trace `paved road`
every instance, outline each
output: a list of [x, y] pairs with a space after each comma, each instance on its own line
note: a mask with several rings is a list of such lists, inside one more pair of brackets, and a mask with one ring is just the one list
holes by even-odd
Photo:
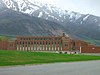
[[100, 61], [87, 61], [85, 62], [73, 62], [69, 63], [71, 62], [67, 63], [56, 63], [52, 64], [38, 65], [33, 65], [21, 66], [7, 67], [0, 67], [0, 75], [100, 75]]

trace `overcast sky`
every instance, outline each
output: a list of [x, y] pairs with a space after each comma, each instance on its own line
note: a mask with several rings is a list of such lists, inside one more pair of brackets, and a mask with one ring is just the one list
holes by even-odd
[[79, 12], [83, 14], [92, 14], [98, 16], [100, 16], [100, 0], [35, 0], [43, 3], [52, 4], [63, 9], [69, 10], [72, 11]]

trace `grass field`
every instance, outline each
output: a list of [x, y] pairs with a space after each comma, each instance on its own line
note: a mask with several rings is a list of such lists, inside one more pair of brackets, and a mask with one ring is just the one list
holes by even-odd
[[24, 52], [12, 51], [4, 50], [0, 50], [0, 66], [5, 66], [18, 65], [33, 64], [41, 64], [48, 63], [63, 62], [67, 62], [80, 61], [95, 60], [100, 60], [100, 56], [96, 56], [82, 55], [73, 55], [63, 54], [51, 53], [47, 53], [43, 52], [45, 53], [41, 52]]

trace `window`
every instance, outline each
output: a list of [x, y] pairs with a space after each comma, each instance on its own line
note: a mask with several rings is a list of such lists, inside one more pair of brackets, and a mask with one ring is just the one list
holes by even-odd
[[40, 43], [41, 45], [41, 42]]
[[57, 40], [57, 38], [54, 39]]
[[19, 39], [22, 40], [22, 38]]
[[43, 43], [44, 45], [44, 40]]
[[19, 42], [15, 43], [18, 44], [18, 43]]
[[66, 43], [65, 46], [68, 46]]
[[46, 44], [47, 46], [47, 41]]
[[25, 40], [25, 38], [22, 39]]
[[31, 39], [34, 40], [34, 38]]
[[34, 40], [37, 40], [37, 38], [34, 38]]
[[47, 40], [47, 38], [44, 39]]
[[20, 43], [21, 45], [21, 42]]
[[10, 44], [10, 46], [13, 46], [13, 44]]
[[36, 42], [33, 43], [36, 44]]
[[30, 44], [30, 42], [27, 43]]
[[31, 44], [32, 46], [33, 42], [31, 42]]

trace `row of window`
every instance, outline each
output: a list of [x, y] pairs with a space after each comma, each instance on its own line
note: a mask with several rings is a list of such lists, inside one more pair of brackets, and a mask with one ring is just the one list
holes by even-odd
[[20, 40], [61, 40], [61, 38], [20, 38]]
[[[32, 44], [30, 45], [35, 44], [45, 44], [46, 43], [43, 42], [20, 42], [18, 43], [17, 41], [17, 44], [30, 44], [28, 45]], [[52, 44], [63, 44], [60, 42], [52, 42]], [[50, 42], [46, 42], [47, 45], [48, 44], [50, 44]]]

